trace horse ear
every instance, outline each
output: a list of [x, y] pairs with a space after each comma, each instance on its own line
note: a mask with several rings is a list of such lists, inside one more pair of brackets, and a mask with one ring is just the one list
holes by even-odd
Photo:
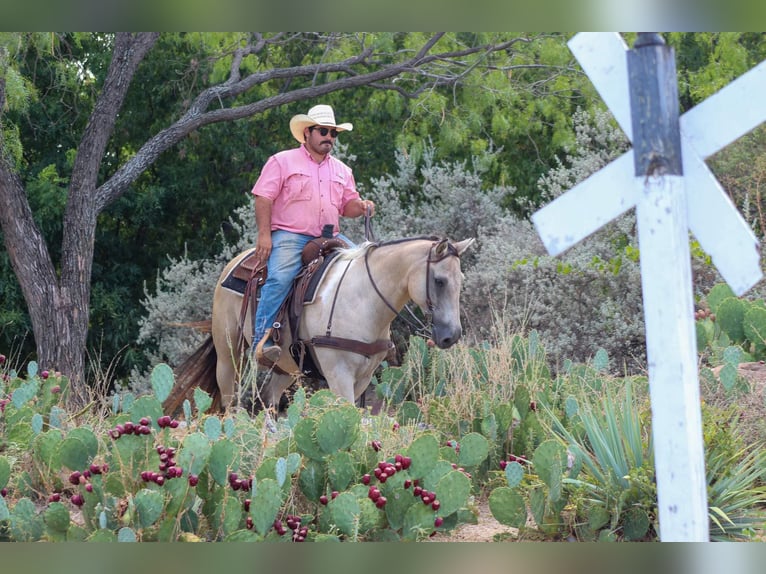
[[462, 255], [463, 252], [475, 242], [475, 238], [469, 238], [454, 244], [454, 247], [457, 249], [458, 255]]
[[446, 253], [449, 245], [449, 241], [445, 238], [440, 241], [435, 245], [434, 250], [434, 254], [438, 257], [443, 257]]

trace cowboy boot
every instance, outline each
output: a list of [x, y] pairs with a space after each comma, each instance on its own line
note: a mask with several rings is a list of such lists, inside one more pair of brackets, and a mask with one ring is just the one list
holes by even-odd
[[258, 343], [256, 347], [256, 360], [260, 365], [271, 368], [279, 359], [281, 355], [281, 348], [275, 344], [271, 338], [272, 329], [268, 328], [263, 338]]

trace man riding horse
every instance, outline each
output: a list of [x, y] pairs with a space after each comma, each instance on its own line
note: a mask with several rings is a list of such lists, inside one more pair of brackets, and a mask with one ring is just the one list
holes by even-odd
[[271, 329], [279, 309], [301, 267], [301, 252], [308, 242], [321, 235], [326, 226], [332, 226], [332, 235], [352, 246], [352, 242], [339, 231], [339, 216], [356, 217], [367, 214], [374, 215], [375, 204], [370, 200], [362, 200], [357, 190], [351, 168], [330, 154], [339, 132], [353, 130], [352, 123], [336, 124], [332, 106], [320, 104], [313, 107], [305, 114], [295, 115], [290, 121], [290, 131], [301, 146], [280, 152], [268, 158], [252, 190], [255, 197], [255, 213], [258, 232], [256, 252], [261, 261], [268, 261], [268, 275], [262, 287], [254, 321], [254, 334], [252, 344], [258, 362], [270, 367], [280, 358], [281, 350], [271, 339]]

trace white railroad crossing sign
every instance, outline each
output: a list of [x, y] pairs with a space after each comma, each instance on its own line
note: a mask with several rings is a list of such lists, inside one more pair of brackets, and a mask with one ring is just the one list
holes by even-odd
[[[709, 525], [701, 418], [688, 230], [692, 232], [736, 295], [743, 294], [762, 278], [758, 241], [703, 161], [766, 120], [766, 60], [679, 118], [675, 76], [670, 89], [676, 99], [655, 115], [657, 131], [676, 136], [679, 157], [673, 159], [672, 145], [656, 140], [654, 129], [635, 109], [657, 104], [636, 80], [635, 68], [639, 43], [630, 52], [620, 35], [612, 33], [580, 33], [568, 45], [635, 147], [531, 216], [549, 254], [558, 255], [627, 210], [635, 206], [640, 252], [660, 530], [661, 541], [709, 541]], [[675, 75], [675, 64], [663, 67], [661, 60], [654, 71], [657, 78], [669, 67]], [[679, 169], [671, 169], [675, 160]]]

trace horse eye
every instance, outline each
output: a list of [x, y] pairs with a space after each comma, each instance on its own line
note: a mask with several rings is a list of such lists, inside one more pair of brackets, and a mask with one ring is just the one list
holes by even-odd
[[434, 278], [434, 282], [437, 287], [444, 287], [446, 284], [446, 280], [445, 280], [441, 278]]

